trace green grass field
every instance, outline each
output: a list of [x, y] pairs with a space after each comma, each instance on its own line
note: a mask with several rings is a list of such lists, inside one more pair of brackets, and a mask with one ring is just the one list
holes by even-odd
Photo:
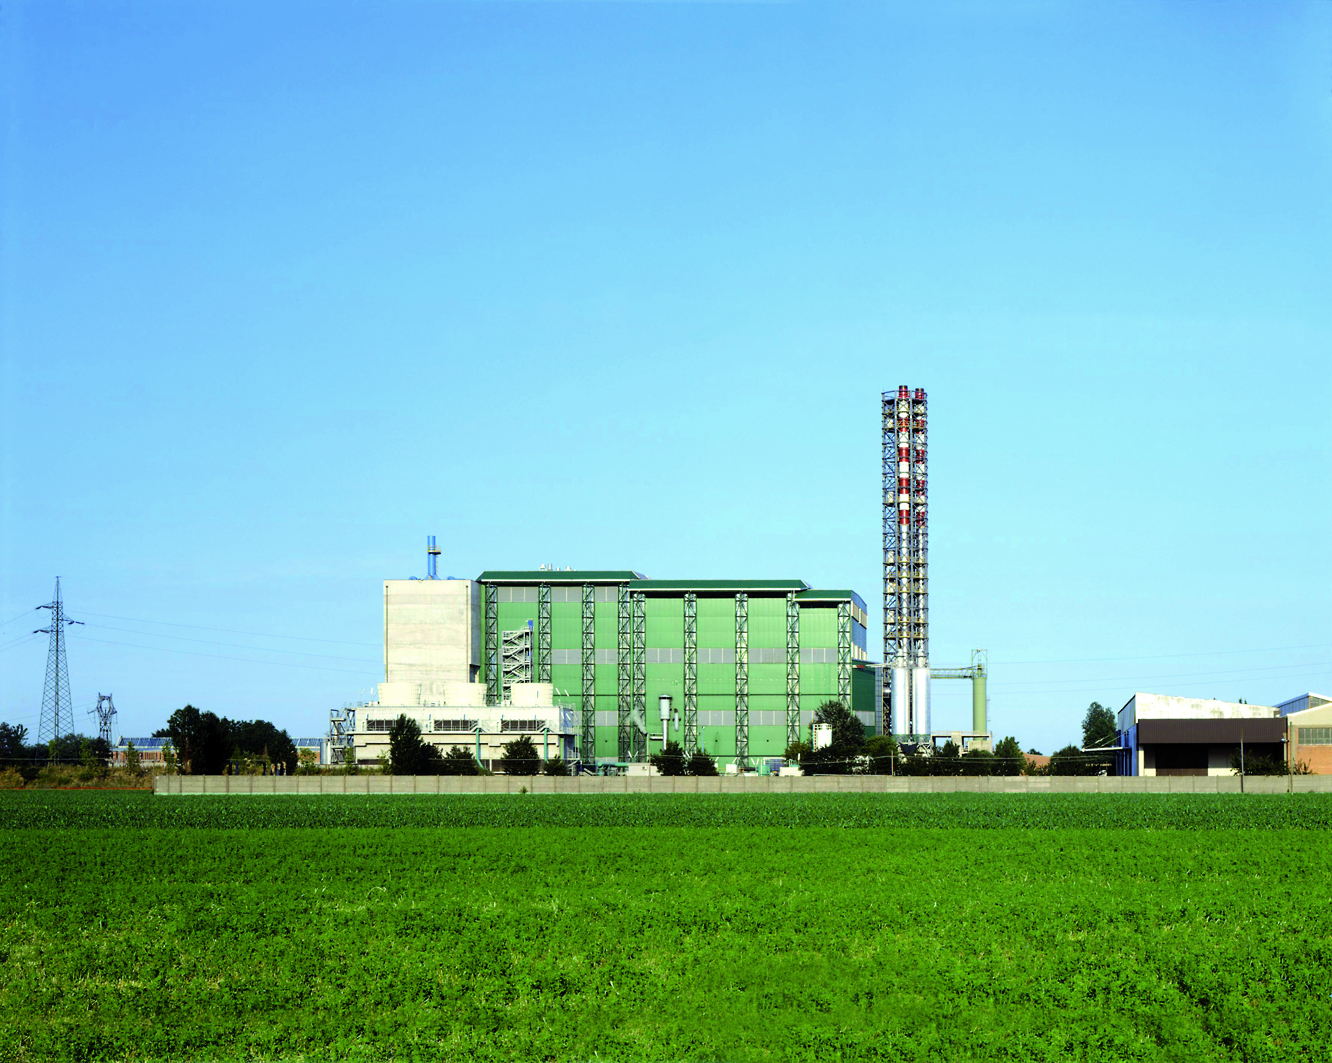
[[0, 798], [0, 1059], [354, 1058], [571, 1060], [1332, 1059], [1332, 795], [787, 795], [741, 796], [157, 798], [133, 794], [20, 793]]

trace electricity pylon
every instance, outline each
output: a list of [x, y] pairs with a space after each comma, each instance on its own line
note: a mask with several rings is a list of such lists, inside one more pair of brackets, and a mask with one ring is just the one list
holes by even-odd
[[114, 745], [114, 726], [117, 713], [110, 694], [104, 695], [99, 693], [97, 705], [91, 712], [97, 716], [99, 727], [99, 737], [110, 746]]
[[71, 702], [63, 631], [66, 625], [83, 623], [67, 618], [64, 614], [59, 581], [57, 576], [54, 601], [36, 608], [51, 610], [51, 620], [48, 628], [36, 629], [33, 633], [48, 633], [50, 637], [48, 657], [37, 737], [38, 743], [61, 737], [63, 726], [67, 733], [72, 732], [74, 727], [73, 710]]

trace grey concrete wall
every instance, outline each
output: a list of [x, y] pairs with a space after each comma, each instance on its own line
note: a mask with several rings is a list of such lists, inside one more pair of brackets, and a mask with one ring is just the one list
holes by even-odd
[[[751, 776], [685, 777], [637, 776], [605, 777], [431, 776], [162, 776], [154, 779], [155, 794], [484, 794], [528, 792], [542, 794], [665, 793], [819, 793], [823, 792], [892, 793], [968, 792], [985, 793], [1240, 793], [1238, 777], [1060, 777], [906, 778], [882, 776]], [[1243, 782], [1247, 793], [1332, 792], [1332, 776], [1298, 776], [1290, 778], [1248, 777]]]

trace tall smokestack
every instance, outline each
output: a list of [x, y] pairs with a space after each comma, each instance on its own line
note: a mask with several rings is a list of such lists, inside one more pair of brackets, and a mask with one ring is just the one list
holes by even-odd
[[884, 681], [881, 715], [893, 735], [929, 735], [929, 707], [928, 597], [927, 434], [927, 404], [925, 391], [902, 386], [895, 392], [882, 392], [883, 478], [883, 549]]

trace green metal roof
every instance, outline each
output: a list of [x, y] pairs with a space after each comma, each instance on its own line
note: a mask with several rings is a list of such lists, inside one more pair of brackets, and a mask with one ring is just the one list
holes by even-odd
[[631, 582], [631, 589], [638, 591], [676, 591], [681, 590], [704, 591], [734, 591], [738, 592], [767, 591], [787, 592], [793, 590], [799, 592], [807, 589], [807, 584], [799, 580], [655, 580], [642, 579]]
[[479, 575], [478, 582], [512, 582], [528, 584], [547, 583], [581, 583], [642, 581], [644, 578], [642, 574], [629, 570], [597, 570], [569, 571], [547, 570], [525, 571], [496, 571], [486, 570]]

